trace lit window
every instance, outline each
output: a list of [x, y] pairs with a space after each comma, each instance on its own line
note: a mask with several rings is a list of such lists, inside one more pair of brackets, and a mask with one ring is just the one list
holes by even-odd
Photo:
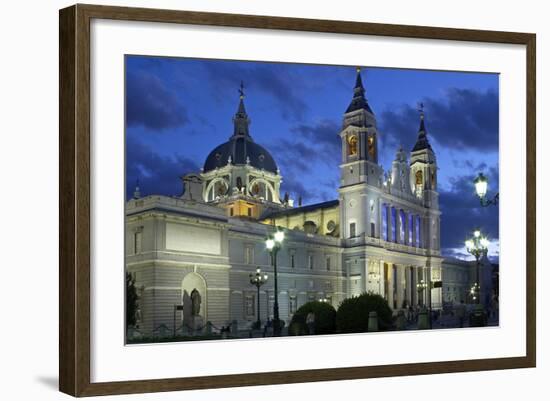
[[387, 210], [388, 212], [388, 207], [385, 203], [382, 208], [382, 239], [385, 241], [389, 240], [388, 239], [388, 230], [387, 221], [388, 215]]
[[421, 233], [420, 229], [421, 221], [420, 216], [417, 215], [416, 218], [415, 231], [416, 229], [416, 247], [418, 247], [418, 249], [421, 245]]
[[396, 210], [393, 206], [391, 209], [391, 241], [393, 242], [397, 242], [397, 241], [396, 234], [397, 236], [396, 227]]
[[414, 245], [413, 240], [413, 225], [414, 227], [413, 219], [414, 219], [412, 214], [409, 214], [408, 221], [409, 219], [408, 236], [409, 236], [408, 241], [408, 245]]
[[406, 221], [405, 214], [403, 210], [400, 210], [399, 213], [399, 227], [400, 225], [399, 234], [399, 243], [404, 244], [405, 242], [405, 227]]

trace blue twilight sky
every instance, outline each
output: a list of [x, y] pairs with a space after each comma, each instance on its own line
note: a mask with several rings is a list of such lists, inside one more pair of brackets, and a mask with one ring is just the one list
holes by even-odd
[[[287, 192], [295, 199], [302, 195], [304, 204], [336, 199], [339, 176], [340, 146], [338, 135], [344, 111], [351, 100], [356, 72], [356, 66], [333, 66], [137, 56], [126, 56], [126, 96], [127, 198], [131, 197], [138, 176], [142, 194], [180, 195], [182, 191], [180, 175], [200, 170], [209, 152], [216, 146], [228, 140], [232, 133], [232, 118], [237, 109], [239, 83], [244, 80], [246, 109], [251, 121], [250, 132], [255, 141], [268, 149], [275, 159], [283, 176], [282, 193]], [[428, 136], [437, 157], [441, 211], [441, 244], [444, 255], [466, 257], [463, 247], [464, 240], [476, 226], [489, 235], [494, 245], [490, 251], [492, 258], [498, 258], [498, 208], [480, 208], [471, 180], [481, 170], [490, 178], [490, 194], [498, 191], [499, 78], [497, 74], [449, 72], [361, 67], [368, 101], [377, 118], [379, 133], [379, 162], [388, 171], [399, 145], [410, 151], [416, 140], [419, 122], [418, 103], [424, 103]]]

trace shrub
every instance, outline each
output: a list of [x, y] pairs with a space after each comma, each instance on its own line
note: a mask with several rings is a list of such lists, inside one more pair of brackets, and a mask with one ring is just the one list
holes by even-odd
[[391, 329], [392, 325], [392, 311], [388, 305], [387, 301], [380, 295], [371, 293], [364, 293], [359, 296], [345, 299], [341, 304], [337, 312], [336, 321], [338, 332], [345, 333], [368, 332], [368, 324], [369, 312], [376, 311], [378, 316], [379, 330], [382, 331]]
[[331, 334], [335, 332], [336, 324], [335, 320], [336, 318], [336, 310], [330, 304], [316, 301], [312, 301], [301, 306], [294, 314], [289, 327], [289, 335], [301, 335], [309, 333], [306, 323], [306, 318], [309, 313], [313, 312], [315, 316], [315, 334]]

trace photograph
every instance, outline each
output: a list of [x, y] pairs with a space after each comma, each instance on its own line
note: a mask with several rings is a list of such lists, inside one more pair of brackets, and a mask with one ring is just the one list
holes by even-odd
[[125, 147], [125, 216], [125, 266], [121, 266], [121, 286], [125, 286], [125, 344], [292, 337], [360, 333], [415, 330], [464, 329], [499, 325], [499, 73], [387, 68], [380, 66], [329, 65], [151, 56], [126, 54], [124, 59]]

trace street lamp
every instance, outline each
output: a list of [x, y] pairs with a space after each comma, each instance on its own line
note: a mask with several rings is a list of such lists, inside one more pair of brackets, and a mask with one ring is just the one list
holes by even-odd
[[261, 274], [261, 269], [258, 267], [255, 274], [249, 274], [250, 284], [257, 286], [257, 326], [258, 330], [261, 326], [260, 311], [260, 287], [265, 284], [268, 279], [268, 274]]
[[416, 284], [417, 290], [420, 296], [421, 292], [422, 294], [422, 306], [425, 306], [425, 296], [424, 291], [427, 289], [428, 285], [422, 278], [419, 283]]
[[497, 206], [499, 199], [499, 192], [491, 199], [487, 199], [486, 194], [487, 196], [488, 184], [488, 179], [482, 173], [478, 173], [480, 174], [474, 179], [474, 184], [476, 192], [480, 200], [480, 204], [484, 207], [492, 205]]
[[468, 252], [474, 256], [476, 260], [476, 280], [471, 290], [473, 296], [476, 304], [480, 304], [480, 260], [482, 256], [486, 255], [488, 248], [489, 244], [489, 240], [483, 235], [479, 229], [475, 229], [473, 233], [473, 237], [465, 241], [465, 245]]
[[[431, 330], [432, 326], [432, 308], [431, 297], [430, 300], [430, 305], [427, 309], [425, 304], [428, 300], [428, 295], [427, 291], [429, 284], [423, 280], [420, 280], [420, 282], [416, 284], [416, 290], [418, 291], [418, 295], [420, 298], [420, 293], [423, 293], [422, 298], [422, 308], [425, 309], [428, 317], [428, 326]], [[420, 326], [420, 321], [419, 324]]]
[[279, 317], [278, 294], [277, 267], [277, 252], [281, 249], [285, 236], [284, 231], [277, 231], [272, 235], [267, 238], [265, 242], [267, 250], [269, 251], [271, 256], [274, 274], [274, 291], [275, 293], [274, 298], [273, 317], [274, 315], [273, 324], [273, 330], [274, 336], [280, 336], [280, 322]]

